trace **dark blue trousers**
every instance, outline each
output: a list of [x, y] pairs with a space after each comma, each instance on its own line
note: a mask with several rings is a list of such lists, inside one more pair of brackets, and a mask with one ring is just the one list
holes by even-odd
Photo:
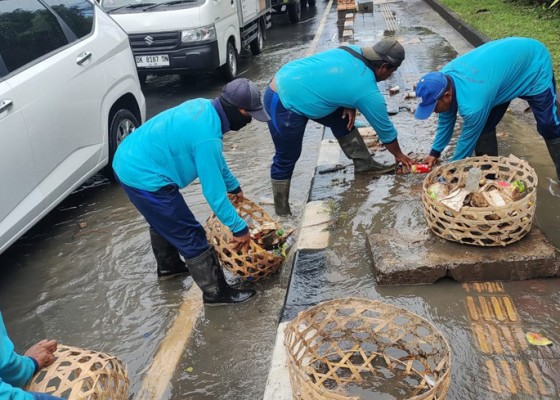
[[177, 186], [171, 185], [166, 186], [157, 191], [152, 192], [134, 188], [119, 182], [131, 201], [144, 217], [150, 226], [176, 248], [184, 258], [194, 258], [207, 250], [209, 246], [204, 229], [191, 212]]
[[[272, 119], [268, 123], [269, 129], [275, 148], [275, 153], [271, 168], [271, 178], [277, 180], [282, 180], [291, 178], [295, 165], [301, 154], [302, 150], [304, 133], [309, 118], [290, 110], [286, 109], [281, 102], [277, 93], [267, 86], [264, 96], [264, 107]], [[348, 119], [342, 117], [343, 108], [341, 107], [334, 112], [320, 119], [313, 119], [314, 121], [330, 128], [336, 138], [340, 138], [350, 133], [347, 127]]]
[[[537, 130], [542, 137], [546, 140], [560, 138], [560, 112], [558, 108], [558, 100], [556, 94], [556, 87], [554, 77], [551, 85], [546, 91], [534, 96], [523, 96], [522, 99], [527, 101], [534, 115], [537, 125]], [[503, 117], [509, 106], [509, 102], [494, 107], [491, 111], [484, 128], [483, 127], [482, 135], [490, 132], [494, 130]]]

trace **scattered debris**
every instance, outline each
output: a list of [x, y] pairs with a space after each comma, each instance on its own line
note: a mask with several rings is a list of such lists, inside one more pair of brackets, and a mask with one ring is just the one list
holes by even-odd
[[399, 93], [400, 89], [400, 87], [398, 86], [394, 86], [389, 89], [389, 94], [393, 95]]
[[539, 346], [549, 346], [553, 344], [554, 343], [547, 338], [537, 333], [531, 332], [527, 332], [525, 336], [526, 336], [527, 341], [532, 345]]

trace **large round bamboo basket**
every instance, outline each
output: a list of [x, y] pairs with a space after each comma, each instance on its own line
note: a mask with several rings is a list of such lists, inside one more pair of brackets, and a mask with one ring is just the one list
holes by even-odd
[[421, 400], [444, 400], [450, 383], [451, 356], [447, 341], [433, 325], [417, 315], [400, 308], [377, 301], [357, 298], [347, 298], [324, 302], [302, 312], [286, 326], [284, 343], [287, 355], [289, 373], [293, 396], [297, 399], [348, 399], [371, 398], [391, 394], [393, 398]]
[[[473, 157], [439, 166], [429, 173], [424, 180], [422, 199], [424, 207], [424, 215], [431, 230], [437, 235], [445, 239], [465, 244], [481, 246], [505, 246], [523, 238], [531, 229], [536, 208], [538, 178], [533, 168], [525, 161], [511, 155], [507, 157], [497, 157], [489, 156]], [[519, 200], [500, 207], [476, 207], [464, 206], [458, 211], [453, 210], [428, 195], [428, 187], [442, 176], [447, 182], [456, 186], [464, 186], [468, 170], [474, 167], [482, 168], [482, 175], [485, 179], [494, 174], [496, 179], [511, 183], [516, 179], [525, 181], [527, 195]]]
[[[245, 280], [254, 282], [264, 278], [278, 271], [284, 261], [284, 257], [273, 253], [264, 249], [251, 239], [249, 252], [236, 252], [230, 242], [232, 235], [231, 231], [225, 226], [224, 226], [214, 213], [212, 215], [206, 222], [205, 229], [209, 241], [213, 246], [217, 253], [219, 258], [226, 269]], [[266, 211], [252, 201], [245, 197], [241, 202], [235, 204], [237, 210], [241, 218], [248, 221], [248, 225], [255, 224], [260, 226], [266, 224], [276, 230], [280, 229], [279, 225], [274, 221]]]
[[129, 381], [124, 365], [115, 357], [104, 353], [63, 345], [59, 345], [55, 355], [55, 360], [53, 364], [37, 372], [32, 378], [31, 382], [27, 385], [26, 390], [45, 393], [71, 400], [124, 400], [128, 398]]

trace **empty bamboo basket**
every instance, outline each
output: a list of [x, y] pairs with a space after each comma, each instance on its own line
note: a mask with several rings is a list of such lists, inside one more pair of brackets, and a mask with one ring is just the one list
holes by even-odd
[[424, 400], [441, 400], [445, 398], [450, 382], [451, 355], [447, 341], [431, 323], [406, 310], [377, 301], [357, 298], [346, 298], [321, 303], [300, 313], [286, 328], [284, 341], [293, 396], [297, 399], [329, 399], [390, 398]]
[[[245, 280], [254, 282], [264, 278], [278, 271], [284, 261], [284, 256], [276, 254], [261, 247], [251, 239], [249, 252], [238, 252], [233, 249], [233, 245], [230, 242], [232, 235], [231, 231], [213, 214], [206, 222], [205, 228], [208, 239], [216, 251], [220, 260], [226, 269]], [[279, 226], [264, 209], [245, 197], [240, 203], [234, 204], [241, 218], [247, 221], [250, 229], [252, 225], [262, 226], [266, 224], [273, 230], [279, 230]]]
[[63, 345], [59, 345], [55, 355], [55, 360], [53, 364], [37, 372], [32, 378], [31, 382], [27, 385], [26, 390], [45, 393], [71, 400], [124, 400], [128, 398], [129, 381], [124, 365], [115, 357], [104, 353]]
[[[422, 198], [425, 217], [430, 228], [436, 235], [448, 240], [466, 244], [482, 246], [505, 246], [521, 239], [531, 230], [536, 208], [538, 178], [533, 168], [525, 161], [512, 155], [508, 157], [497, 157], [489, 156], [473, 157], [439, 166], [429, 173], [424, 180]], [[481, 169], [483, 178], [492, 177], [510, 183], [516, 180], [523, 180], [526, 187], [527, 195], [519, 200], [499, 207], [479, 207], [463, 206], [459, 211], [455, 211], [428, 195], [428, 187], [442, 177], [447, 183], [457, 186], [464, 186], [467, 173], [473, 166]]]

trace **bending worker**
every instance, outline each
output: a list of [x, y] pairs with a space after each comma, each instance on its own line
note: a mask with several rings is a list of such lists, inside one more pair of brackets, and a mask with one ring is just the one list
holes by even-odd
[[432, 166], [451, 139], [458, 112], [463, 120], [463, 125], [452, 160], [461, 160], [474, 154], [498, 156], [498, 149], [496, 135], [496, 127], [504, 115], [511, 101], [518, 97], [527, 101], [532, 110], [537, 123], [537, 130], [544, 139], [556, 168], [558, 178], [560, 178], [560, 116], [550, 53], [543, 44], [533, 39], [512, 37], [487, 43], [451, 61], [439, 72], [431, 72], [422, 77], [417, 85], [416, 92], [421, 101], [414, 116], [419, 119], [426, 119], [434, 112], [439, 113], [437, 132], [429, 155], [424, 161]]
[[0, 312], [0, 399], [19, 400], [63, 400], [60, 398], [43, 393], [29, 392], [22, 389], [31, 379], [34, 373], [47, 366], [52, 364], [55, 360], [54, 353], [57, 348], [57, 342], [54, 340], [43, 340], [30, 347], [23, 356], [14, 351], [14, 346], [7, 333], [2, 317]]
[[272, 118], [268, 123], [275, 149], [271, 170], [272, 185], [276, 214], [283, 215], [290, 214], [289, 199], [290, 182], [295, 165], [301, 154], [303, 139], [307, 122], [311, 119], [330, 128], [346, 156], [354, 161], [354, 173], [385, 173], [394, 169], [394, 165], [383, 165], [374, 160], [354, 124], [356, 109], [360, 111], [375, 130], [380, 140], [399, 162], [409, 169], [413, 162], [401, 151], [397, 138], [397, 131], [388, 116], [386, 102], [376, 83], [386, 80], [398, 69], [405, 57], [405, 50], [396, 40], [384, 39], [372, 47], [344, 46], [290, 62], [283, 66], [276, 74], [267, 88], [264, 97], [265, 109]]
[[[243, 78], [235, 80], [224, 86], [220, 96], [214, 100], [196, 99], [185, 102], [154, 117], [126, 137], [117, 149], [113, 163], [115, 174], [131, 201], [149, 223], [153, 249], [158, 263], [158, 270], [164, 269], [166, 274], [186, 272], [186, 268], [203, 293], [204, 304], [226, 304], [246, 301], [255, 294], [255, 290], [240, 290], [232, 288], [228, 285], [214, 249], [208, 243], [204, 229], [192, 213], [179, 190], [199, 178], [203, 195], [220, 221], [232, 231], [234, 243], [238, 249], [249, 246], [250, 236], [247, 224], [237, 213], [227, 194], [242, 200], [243, 194], [238, 181], [229, 169], [223, 155], [223, 135], [231, 130], [237, 131], [252, 121], [252, 116], [261, 122], [270, 119], [263, 109], [259, 91], [252, 81]], [[172, 265], [159, 265], [174, 258], [179, 261]], [[176, 254], [172, 257], [177, 250], [184, 257], [187, 268]]]

